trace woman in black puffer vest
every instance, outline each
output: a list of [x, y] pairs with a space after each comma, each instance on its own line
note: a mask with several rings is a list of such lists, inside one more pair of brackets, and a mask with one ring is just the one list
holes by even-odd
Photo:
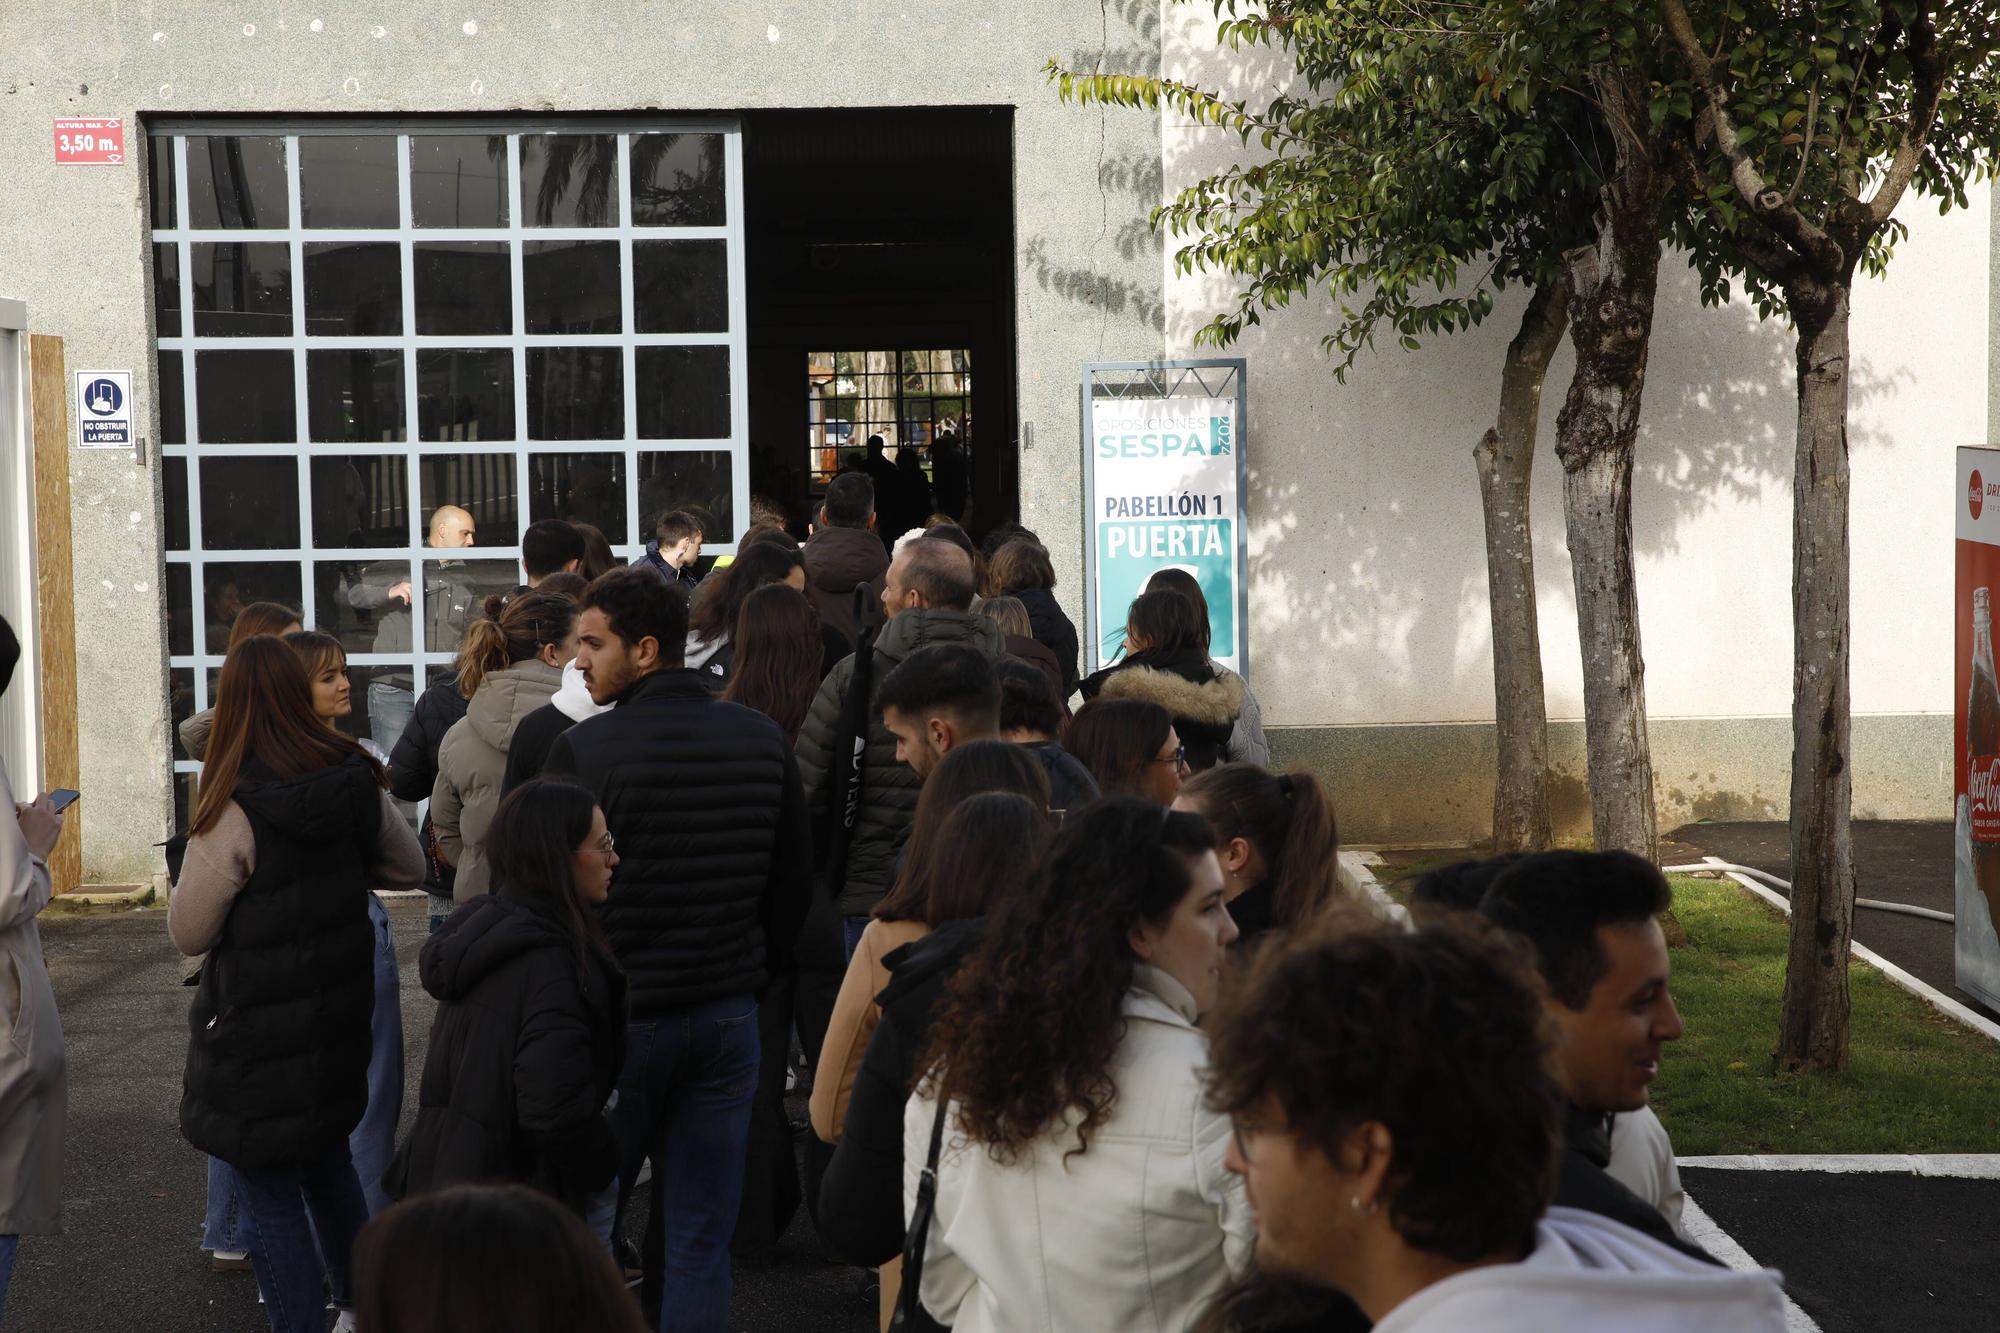
[[608, 1245], [620, 1151], [604, 1112], [622, 1066], [626, 1034], [626, 983], [595, 920], [594, 908], [605, 900], [618, 858], [592, 793], [568, 782], [535, 780], [523, 784], [501, 801], [484, 842], [494, 890], [461, 906], [421, 950], [423, 986], [440, 1002], [428, 1049], [415, 1126], [384, 1179], [391, 1194], [402, 1199], [461, 1182], [520, 1182], [553, 1196], [586, 1219]]
[[337, 1306], [349, 1305], [349, 1253], [366, 1211], [347, 1143], [367, 1104], [376, 935], [368, 907], [369, 889], [414, 890], [424, 882], [424, 860], [414, 836], [389, 801], [384, 772], [354, 741], [317, 718], [305, 668], [291, 648], [276, 638], [255, 637], [232, 649], [221, 672], [214, 727], [180, 880], [169, 904], [169, 934], [183, 954], [210, 954], [192, 1007], [180, 1124], [189, 1143], [234, 1167], [241, 1204], [251, 1220], [250, 1254], [273, 1330], [325, 1329], [324, 1268]]
[[1080, 688], [1085, 699], [1130, 698], [1155, 703], [1171, 714], [1191, 772], [1202, 772], [1221, 760], [1245, 701], [1241, 677], [1218, 673], [1208, 655], [1205, 629], [1188, 599], [1178, 592], [1163, 589], [1141, 594], [1129, 607], [1125, 658], [1085, 679]]

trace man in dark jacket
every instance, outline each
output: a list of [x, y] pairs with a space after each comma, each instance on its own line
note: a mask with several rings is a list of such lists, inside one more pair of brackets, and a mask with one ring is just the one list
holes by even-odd
[[[873, 531], [875, 520], [875, 488], [865, 472], [843, 472], [830, 481], [814, 532], [803, 547], [808, 594], [820, 614], [821, 622], [844, 633], [852, 651], [862, 629], [881, 624], [880, 591], [890, 558]], [[865, 589], [862, 619], [856, 620], [855, 589]]]
[[699, 581], [693, 571], [701, 556], [704, 533], [699, 518], [683, 510], [670, 510], [663, 513], [657, 522], [655, 539], [649, 542], [643, 555], [632, 566], [647, 570], [680, 589], [684, 596], [691, 597]]
[[578, 722], [553, 742], [545, 770], [551, 776], [570, 774], [597, 794], [620, 859], [600, 920], [630, 984], [631, 1040], [612, 1121], [624, 1156], [620, 1178], [628, 1192], [642, 1159], [654, 1161], [654, 1190], [668, 1212], [658, 1241], [649, 1231], [641, 1302], [647, 1310], [672, 1309], [679, 1327], [722, 1328], [730, 1301], [729, 1245], [739, 1206], [759, 1054], [756, 996], [789, 955], [810, 901], [810, 832], [798, 768], [777, 725], [751, 709], [716, 699], [699, 674], [681, 667], [687, 628], [686, 599], [652, 573], [632, 570], [606, 573], [587, 590], [578, 624], [579, 665], [594, 702], [619, 704], [614, 712]]
[[1679, 1039], [1684, 1029], [1669, 990], [1671, 963], [1657, 916], [1671, 905], [1671, 889], [1657, 868], [1632, 853], [1558, 851], [1518, 857], [1501, 869], [1479, 902], [1480, 914], [1532, 942], [1539, 972], [1546, 983], [1545, 1007], [1560, 1035], [1556, 1070], [1567, 1100], [1555, 1201], [1613, 1218], [1700, 1258], [1710, 1257], [1678, 1235], [1658, 1210], [1609, 1175], [1611, 1117], [1643, 1110], [1665, 1044]]
[[[437, 780], [439, 748], [447, 731], [467, 713], [468, 701], [459, 689], [457, 676], [431, 686], [418, 698], [412, 715], [390, 754], [390, 791], [399, 801], [414, 804], [428, 801]], [[427, 861], [426, 891], [429, 896], [429, 929], [434, 935], [452, 912], [455, 871], [435, 854], [427, 812], [418, 833]]]
[[[889, 619], [873, 645], [873, 676], [877, 682], [919, 649], [942, 644], [966, 644], [992, 662], [1004, 654], [1004, 638], [990, 620], [968, 611], [976, 589], [969, 555], [949, 542], [924, 538], [909, 543], [888, 569], [881, 603]], [[897, 759], [897, 740], [884, 723], [879, 709], [870, 708], [861, 772], [861, 801], [842, 884], [830, 886], [846, 923], [849, 955], [871, 911], [893, 881], [898, 846], [913, 819], [922, 778]], [[841, 716], [855, 668], [852, 655], [838, 664], [821, 686], [797, 741], [797, 756], [809, 803], [824, 799], [833, 767]]]

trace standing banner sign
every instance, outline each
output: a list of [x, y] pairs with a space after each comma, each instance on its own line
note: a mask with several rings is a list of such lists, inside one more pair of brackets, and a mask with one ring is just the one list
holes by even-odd
[[1247, 544], [1243, 426], [1245, 402], [1244, 360], [1231, 359], [1100, 363], [1085, 366], [1082, 390], [1083, 467], [1088, 515], [1085, 546], [1086, 595], [1085, 672], [1099, 670], [1122, 653], [1128, 606], [1155, 572], [1176, 567], [1195, 577], [1209, 605], [1212, 658], [1247, 678]]
[[1995, 921], [2000, 919], [2000, 679], [1996, 679], [1992, 626], [1994, 595], [2000, 592], [2000, 449], [1962, 447], [1957, 450], [1955, 625], [1956, 629], [1955, 758], [1955, 977], [1958, 987], [1992, 1006], [2000, 1007], [2000, 936], [1996, 936]]

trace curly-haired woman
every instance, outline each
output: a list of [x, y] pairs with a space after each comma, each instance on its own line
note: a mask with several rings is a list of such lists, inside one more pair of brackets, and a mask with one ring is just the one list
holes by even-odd
[[927, 1074], [906, 1108], [904, 1165], [907, 1208], [939, 1127], [945, 1132], [920, 1295], [929, 1314], [962, 1333], [998, 1328], [1180, 1330], [1247, 1256], [1254, 1232], [1243, 1193], [1223, 1168], [1230, 1124], [1205, 1106], [1202, 1082], [1208, 1044], [1195, 1022], [1213, 1000], [1226, 952], [1237, 933], [1223, 904], [1223, 880], [1206, 822], [1138, 799], [1113, 797], [1070, 814], [1029, 890], [999, 905], [979, 951], [953, 981], [931, 1033]]

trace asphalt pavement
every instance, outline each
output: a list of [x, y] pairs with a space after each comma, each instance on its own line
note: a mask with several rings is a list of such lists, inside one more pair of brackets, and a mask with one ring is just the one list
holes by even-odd
[[[177, 957], [166, 936], [164, 911], [146, 910], [107, 916], [42, 915], [43, 937], [68, 1046], [69, 1105], [64, 1236], [23, 1238], [10, 1294], [5, 1327], [25, 1333], [125, 1333], [140, 1329], [198, 1333], [253, 1333], [267, 1327], [250, 1273], [214, 1273], [199, 1246], [206, 1194], [205, 1160], [178, 1135], [177, 1114], [192, 989], [178, 985]], [[756, 1333], [810, 1329], [841, 1333], [871, 1333], [876, 1326], [872, 1295], [862, 1295], [860, 1271], [828, 1262], [808, 1219], [795, 1218], [771, 1265], [737, 1264], [732, 1330]], [[407, 1067], [404, 1130], [411, 1121], [434, 1005], [417, 983], [416, 953], [427, 927], [421, 899], [391, 903], [401, 971]]]

